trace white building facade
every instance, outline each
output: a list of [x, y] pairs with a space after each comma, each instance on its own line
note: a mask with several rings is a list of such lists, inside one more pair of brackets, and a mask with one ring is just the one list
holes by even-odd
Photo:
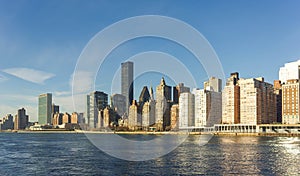
[[184, 92], [186, 93], [182, 93], [179, 98], [179, 129], [184, 128], [190, 127], [195, 125], [195, 118], [194, 114], [195, 110], [195, 101], [194, 96], [193, 94], [189, 92]]
[[279, 79], [282, 83], [286, 83], [288, 81], [286, 80], [295, 79], [299, 79], [299, 68], [298, 68], [300, 64], [300, 60], [297, 61], [288, 63], [286, 63], [283, 68], [282, 66], [279, 71]]

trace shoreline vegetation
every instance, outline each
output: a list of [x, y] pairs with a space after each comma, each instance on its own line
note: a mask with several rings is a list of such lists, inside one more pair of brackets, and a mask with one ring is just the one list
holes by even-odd
[[45, 133], [43, 134], [52, 133], [57, 133], [84, 134], [110, 134], [131, 135], [204, 135], [225, 136], [275, 136], [296, 137], [300, 137], [300, 133], [273, 133], [255, 132], [251, 133], [233, 132], [197, 132], [177, 131], [165, 131], [161, 132], [149, 131], [93, 131], [75, 130], [69, 131], [71, 130], [35, 130], [37, 131], [29, 130], [2, 130], [4, 131], [0, 131], [0, 133], [26, 133], [30, 134], [35, 133]]

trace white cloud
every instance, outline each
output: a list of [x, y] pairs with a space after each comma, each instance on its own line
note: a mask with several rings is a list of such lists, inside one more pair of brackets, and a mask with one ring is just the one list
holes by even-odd
[[44, 81], [51, 78], [55, 76], [54, 74], [41, 71], [27, 68], [11, 68], [7, 69], [1, 70], [6, 73], [17, 77], [27, 81], [39, 84], [44, 84]]

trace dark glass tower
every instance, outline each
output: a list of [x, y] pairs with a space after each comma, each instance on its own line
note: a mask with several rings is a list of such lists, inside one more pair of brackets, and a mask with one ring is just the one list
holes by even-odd
[[90, 128], [96, 128], [99, 118], [98, 120], [99, 111], [104, 110], [105, 108], [108, 104], [108, 96], [106, 93], [98, 91], [94, 91], [96, 92], [91, 92], [90, 95], [87, 96], [87, 109], [88, 115], [87, 113], [88, 119], [88, 123]]
[[128, 62], [130, 61], [121, 64], [121, 91], [122, 95], [126, 98], [126, 114], [128, 115], [129, 106], [130, 106], [133, 100], [134, 85], [133, 78], [134, 73], [133, 72], [133, 62]]

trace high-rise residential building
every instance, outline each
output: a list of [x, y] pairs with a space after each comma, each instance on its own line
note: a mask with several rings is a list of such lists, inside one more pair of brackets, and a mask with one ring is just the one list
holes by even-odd
[[203, 89], [195, 89], [194, 88], [193, 93], [195, 97], [195, 127], [210, 127], [214, 125], [215, 124], [220, 124], [222, 119], [222, 96], [221, 92], [216, 92]]
[[126, 97], [120, 94], [113, 94], [111, 97], [111, 106], [120, 117], [124, 116], [124, 115], [126, 111]]
[[105, 128], [110, 127], [116, 125], [116, 124], [118, 121], [118, 119], [115, 112], [112, 108], [108, 107], [106, 107], [106, 108], [102, 110], [99, 112], [98, 123], [98, 128]]
[[142, 126], [144, 130], [148, 130], [151, 125], [152, 127], [155, 123], [155, 101], [151, 99], [150, 100], [144, 103], [142, 109]]
[[275, 107], [276, 103], [275, 102], [275, 97], [273, 85], [268, 83], [264, 82], [264, 78], [260, 77], [261, 78], [239, 79], [240, 93], [240, 124], [268, 124], [273, 123], [277, 121]]
[[180, 83], [175, 87], [173, 87], [173, 101], [176, 105], [177, 103], [178, 105], [179, 99], [180, 94], [186, 92], [190, 92], [190, 88], [189, 87], [185, 87], [184, 84], [185, 83]]
[[62, 124], [71, 123], [71, 115], [66, 112], [66, 113], [63, 114], [62, 119]]
[[275, 80], [274, 83], [274, 87], [275, 101], [276, 115], [277, 121], [278, 123], [282, 123], [282, 85], [280, 80]]
[[121, 90], [122, 94], [126, 99], [126, 114], [128, 115], [129, 106], [130, 106], [133, 100], [134, 92], [134, 83], [133, 79], [134, 73], [134, 69], [133, 62], [128, 61], [121, 64]]
[[300, 60], [297, 61], [288, 63], [286, 63], [283, 68], [282, 66], [279, 71], [279, 79], [281, 82], [283, 84], [287, 82], [287, 80], [295, 79], [299, 79], [300, 73], [299, 75], [299, 70]]
[[282, 85], [282, 123], [285, 124], [299, 124], [300, 122], [300, 112], [299, 108], [300, 104], [300, 99], [299, 94], [300, 96], [300, 86], [299, 79], [290, 79], [292, 80], [287, 80], [285, 84]]
[[136, 101], [137, 100], [133, 100], [133, 102], [129, 109], [128, 122], [128, 128], [131, 130], [136, 130], [141, 128], [142, 127], [141, 120], [142, 120], [141, 117], [141, 113], [139, 111], [139, 107]]
[[77, 124], [79, 119], [79, 114], [77, 112], [73, 112], [71, 115], [70, 123], [75, 124]]
[[189, 92], [181, 93], [181, 94], [179, 98], [179, 129], [188, 127], [195, 126], [195, 98], [193, 94]]
[[52, 120], [54, 128], [55, 127], [59, 125], [62, 125], [62, 119], [64, 114], [56, 112], [53, 116], [53, 120]]
[[172, 104], [171, 111], [171, 130], [178, 130], [179, 128], [179, 106], [178, 104], [174, 104], [173, 106]]
[[207, 90], [215, 92], [221, 92], [222, 90], [222, 80], [214, 77], [210, 77], [208, 81], [204, 82], [204, 89]]
[[222, 92], [222, 123], [225, 124], [236, 124], [240, 123], [240, 88], [238, 84], [239, 78], [239, 73], [235, 72], [236, 73], [231, 73], [231, 74], [230, 78], [228, 78], [225, 86]]
[[1, 119], [0, 120], [0, 130], [13, 130], [14, 128], [13, 116], [10, 114], [7, 115]]
[[163, 130], [168, 126], [170, 126], [170, 113], [171, 91], [171, 87], [166, 85], [164, 78], [162, 78], [160, 83], [161, 84], [156, 87], [156, 100], [155, 117], [156, 129], [159, 131]]
[[227, 81], [225, 88], [223, 89], [222, 100], [222, 124], [248, 124], [252, 125], [273, 123], [277, 121], [276, 106], [276, 96], [274, 92], [274, 88], [272, 84], [266, 83], [262, 77], [258, 78], [240, 79], [239, 80], [238, 73], [233, 73]]
[[22, 109], [19, 109], [16, 116], [15, 115], [14, 125], [14, 129], [17, 130], [22, 130], [26, 128], [28, 124], [29, 120], [29, 116], [27, 114], [26, 116], [26, 111], [23, 107]]
[[96, 128], [97, 126], [98, 121], [99, 111], [104, 110], [104, 109], [108, 104], [108, 96], [106, 93], [98, 91], [94, 91], [96, 92], [89, 93], [91, 94], [87, 96], [87, 112], [90, 114], [87, 114], [88, 118], [88, 124], [90, 128]]
[[52, 94], [48, 93], [44, 94], [39, 95], [38, 102], [38, 123], [42, 125], [49, 124], [51, 124], [52, 116], [51, 118], [52, 108]]
[[55, 105], [53, 102], [52, 106], [51, 110], [52, 110], [51, 115], [51, 119], [52, 119], [51, 123], [53, 126], [53, 120], [54, 114], [59, 113], [59, 105]]

